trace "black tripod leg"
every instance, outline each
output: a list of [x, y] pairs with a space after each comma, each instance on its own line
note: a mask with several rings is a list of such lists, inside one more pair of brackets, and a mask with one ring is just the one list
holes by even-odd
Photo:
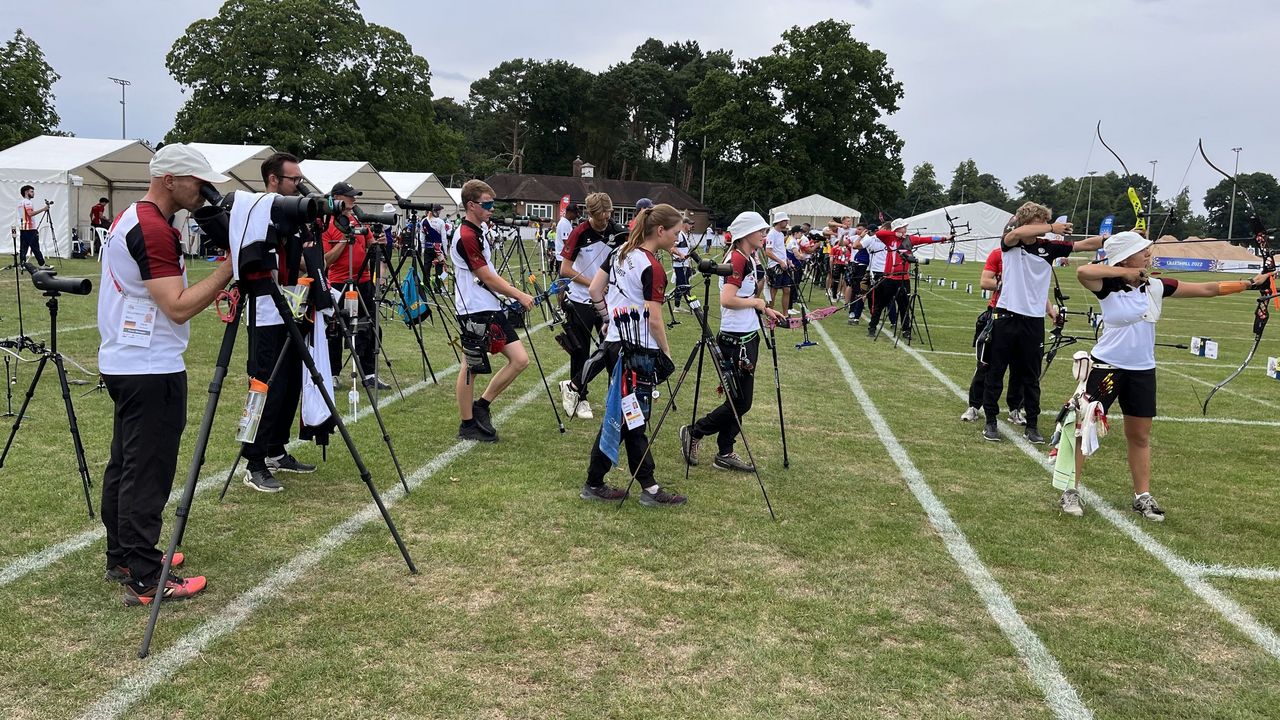
[[[780, 426], [784, 468], [789, 468], [789, 460], [785, 430], [785, 422], [783, 410], [783, 402], [780, 383], [780, 375], [776, 341], [773, 325], [769, 327], [768, 344], [771, 352]], [[763, 318], [761, 324], [763, 328]]]
[[48, 355], [43, 355], [40, 360], [22, 404], [13, 424], [4, 449], [0, 456], [0, 468], [2, 468], [15, 438], [43, 371], [48, 360]]
[[240, 462], [243, 458], [242, 452], [238, 453], [234, 462], [224, 481], [219, 497], [219, 502], [222, 502], [229, 488], [229, 486], [235, 474], [239, 467]]
[[[183, 491], [177, 506], [175, 521], [167, 551], [164, 555], [158, 590], [152, 603], [151, 611], [138, 654], [139, 659], [147, 657], [156, 624], [163, 595], [162, 589], [171, 569], [172, 558], [184, 534], [209, 438], [224, 380], [227, 373], [244, 304], [238, 304], [232, 322], [227, 323], [209, 389], [209, 395], [198, 431], [196, 442]], [[247, 302], [253, 302], [253, 298], [248, 297]]]
[[[365, 384], [365, 392], [370, 404], [371, 411], [382, 433], [383, 440], [387, 447], [394, 466], [405, 492], [409, 493], [406, 479], [393, 446], [392, 440], [380, 413], [374, 387]], [[339, 314], [337, 316], [341, 325], [341, 329], [352, 353], [352, 360], [356, 367], [359, 374], [363, 375], [364, 371], [360, 364], [360, 360], [356, 351], [354, 334], [345, 315]]]
[[78, 469], [81, 479], [89, 518], [93, 520], [94, 514], [90, 491], [92, 484], [88, 469], [83, 446], [73, 405], [65, 368], [63, 364], [61, 355], [54, 353], [53, 359], [59, 379], [60, 385], [76, 456]]
[[526, 339], [529, 345], [530, 351], [533, 356], [554, 414], [556, 418], [559, 431], [562, 434], [566, 432], [566, 428], [558, 412], [558, 408], [555, 400], [549, 388], [549, 385], [537, 354], [536, 349], [531, 339], [531, 334], [528, 327], [527, 318], [525, 318], [524, 327]]
[[364, 462], [333, 400], [325, 386], [299, 328], [288, 308], [288, 304], [278, 287], [272, 286], [270, 290], [271, 296], [285, 322], [291, 339], [297, 349], [314, 383], [318, 387], [325, 402], [361, 476], [392, 537], [401, 553], [411, 573], [417, 574], [417, 569], [376, 487], [373, 483], [371, 474]]

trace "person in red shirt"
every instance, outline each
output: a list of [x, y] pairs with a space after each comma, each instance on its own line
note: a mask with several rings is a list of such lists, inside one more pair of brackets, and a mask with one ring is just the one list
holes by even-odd
[[883, 253], [884, 260], [883, 279], [877, 283], [872, 296], [872, 316], [868, 328], [868, 337], [875, 337], [882, 312], [891, 302], [895, 304], [903, 338], [910, 342], [912, 329], [910, 325], [909, 300], [909, 262], [904, 255], [912, 247], [949, 241], [952, 236], [935, 236], [907, 235], [907, 219], [895, 219], [888, 230], [878, 230], [873, 237], [864, 239], [861, 244], [870, 254]]
[[91, 209], [91, 218], [90, 223], [91, 227], [108, 229], [110, 223], [106, 215], [106, 211], [109, 201], [107, 197], [102, 197]]
[[[357, 198], [361, 193], [345, 182], [338, 182], [331, 191], [331, 195], [344, 204], [345, 214], [331, 217], [322, 237], [325, 262], [330, 285], [344, 294], [352, 290], [360, 295], [357, 316], [354, 320], [356, 350], [365, 386], [382, 390], [391, 388], [377, 379], [376, 372], [376, 342], [370, 313], [375, 309], [375, 295], [371, 271], [366, 261], [371, 245], [385, 242], [382, 238], [375, 236], [368, 227], [360, 224], [353, 213]], [[339, 367], [344, 342], [339, 325], [329, 339], [331, 367]]]

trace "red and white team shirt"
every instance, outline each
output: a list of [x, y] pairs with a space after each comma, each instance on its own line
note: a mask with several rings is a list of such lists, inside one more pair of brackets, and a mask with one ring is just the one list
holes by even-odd
[[[729, 255], [729, 263], [734, 270], [730, 276], [720, 278], [720, 288], [729, 285], [736, 287], [736, 296], [740, 298], [754, 297], [757, 293], [759, 284], [756, 260], [735, 248]], [[760, 329], [759, 316], [755, 308], [727, 308], [721, 305], [720, 312], [720, 332], [747, 333]]]
[[454, 268], [455, 278], [454, 300], [457, 312], [461, 315], [500, 310], [501, 305], [496, 295], [480, 282], [476, 273], [483, 267], [490, 266], [491, 251], [489, 243], [485, 239], [483, 230], [469, 220], [464, 219], [453, 233], [449, 246], [449, 258]]
[[[182, 277], [184, 288], [187, 284], [180, 236], [153, 203], [140, 201], [129, 206], [113, 223], [102, 251], [102, 272], [99, 287], [97, 318], [101, 341], [98, 359], [100, 372], [107, 375], [141, 375], [177, 373], [185, 370], [183, 355], [189, 340], [189, 326], [185, 323], [176, 323], [156, 307], [144, 281], [169, 277]], [[151, 310], [150, 321], [153, 325], [148, 346], [128, 342], [131, 329], [140, 309], [144, 312], [149, 303]], [[132, 310], [126, 318], [126, 305]]]
[[[642, 248], [638, 248], [627, 253], [625, 257], [619, 260], [616, 251], [608, 256], [601, 269], [608, 273], [609, 278], [606, 302], [610, 316], [616, 311], [630, 311], [633, 307], [643, 313], [646, 301], [660, 303], [664, 301], [667, 276], [664, 267], [651, 252]], [[641, 338], [643, 347], [658, 349], [658, 345], [641, 319]], [[617, 342], [621, 340], [617, 323], [611, 321], [605, 338], [606, 342]]]
[[[573, 229], [566, 240], [560, 256], [563, 260], [568, 260], [576, 273], [588, 283], [593, 279], [613, 248], [609, 245], [607, 236], [593, 229], [589, 222], [583, 222]], [[574, 282], [569, 285], [567, 292], [569, 300], [582, 304], [589, 304], [591, 300], [587, 286]]]
[[27, 198], [21, 198], [17, 206], [18, 224], [18, 229], [24, 231], [37, 229], [34, 220], [34, 206], [32, 200]]

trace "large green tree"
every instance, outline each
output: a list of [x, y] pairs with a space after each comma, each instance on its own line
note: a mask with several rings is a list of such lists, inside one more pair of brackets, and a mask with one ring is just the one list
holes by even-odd
[[194, 21], [172, 47], [165, 61], [170, 73], [190, 94], [165, 140], [268, 144], [304, 157], [369, 160], [382, 169], [452, 172], [458, 168], [461, 137], [434, 121], [428, 61], [414, 53], [402, 33], [365, 21], [355, 0], [228, 0], [214, 17]]
[[936, 172], [932, 163], [924, 162], [914, 168], [912, 172], [912, 176], [907, 186], [904, 201], [895, 214], [901, 217], [906, 217], [947, 205], [947, 200], [944, 189], [936, 178]]
[[5, 148], [43, 134], [63, 134], [55, 130], [60, 120], [54, 105], [52, 86], [60, 77], [46, 61], [39, 45], [19, 28], [12, 38], [0, 47], [0, 148]]
[[1231, 221], [1231, 203], [1233, 182], [1225, 179], [1207, 191], [1203, 201], [1207, 212], [1206, 232], [1214, 237], [1227, 238], [1229, 226], [1235, 238], [1248, 238], [1252, 236], [1252, 216], [1242, 193], [1247, 193], [1259, 213], [1262, 224], [1268, 228], [1275, 228], [1280, 221], [1280, 186], [1274, 176], [1264, 172], [1238, 174], [1235, 186], [1239, 193], [1236, 198], [1233, 225]]
[[991, 205], [1008, 210], [1012, 210], [1013, 204], [1001, 182], [993, 174], [980, 172], [975, 161], [969, 158], [959, 164], [953, 174], [952, 182], [948, 190], [948, 198], [951, 203], [985, 202]]

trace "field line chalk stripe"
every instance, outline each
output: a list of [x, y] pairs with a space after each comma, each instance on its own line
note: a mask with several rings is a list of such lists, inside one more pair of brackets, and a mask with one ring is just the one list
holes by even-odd
[[[333, 528], [322, 538], [279, 568], [259, 584], [243, 593], [219, 613], [177, 640], [173, 645], [142, 663], [140, 671], [124, 677], [115, 688], [80, 716], [86, 720], [118, 719], [156, 686], [169, 680], [176, 672], [196, 658], [209, 644], [234, 631], [260, 606], [280, 594], [366, 526], [381, 521], [381, 516], [372, 501], [364, 508]], [[414, 489], [476, 446], [477, 442], [460, 440], [411, 474], [406, 481]], [[498, 413], [495, 424], [502, 424], [519, 410], [545, 393], [539, 380], [521, 397]], [[389, 509], [404, 497], [404, 489], [397, 483], [383, 493], [384, 504]], [[568, 371], [567, 363], [551, 376], [556, 377]]]
[[[1080, 493], [1095, 510], [1135, 543], [1166, 566], [1173, 573], [1194, 593], [1272, 657], [1280, 660], [1280, 636], [1257, 620], [1254, 616], [1224, 593], [1203, 580], [1202, 565], [1187, 561], [1148, 534], [1127, 516], [1119, 512], [1101, 497], [1081, 484]], [[1000, 431], [1029, 457], [1047, 470], [1052, 471], [1052, 463], [1012, 427], [1000, 420]], [[916, 350], [904, 344], [903, 349], [960, 399], [967, 400], [967, 393]]]
[[864, 389], [844, 356], [837, 348], [832, 338], [820, 324], [814, 323], [840, 369], [848, 385], [890, 456], [898, 467], [909, 488], [926, 513], [930, 523], [938, 533], [947, 549], [985, 604], [988, 612], [1021, 658], [1032, 680], [1041, 690], [1050, 708], [1058, 718], [1092, 718], [1092, 713], [1083, 703], [1077, 691], [1065, 677], [1057, 661], [1020, 616], [1013, 602], [987, 568], [941, 501], [937, 498]]

